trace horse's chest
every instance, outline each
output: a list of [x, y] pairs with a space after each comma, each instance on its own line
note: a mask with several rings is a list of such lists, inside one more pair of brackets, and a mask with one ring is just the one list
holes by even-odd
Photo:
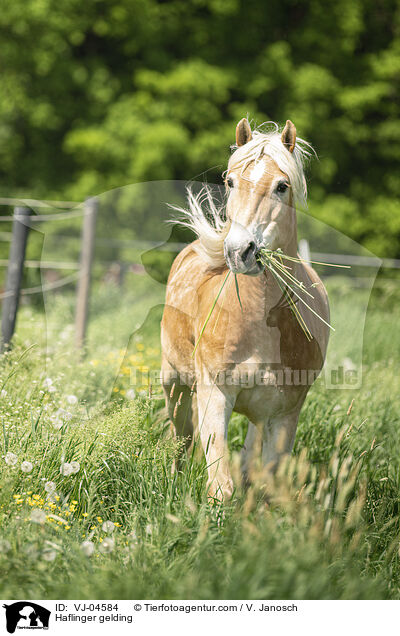
[[247, 320], [235, 325], [228, 325], [223, 334], [223, 345], [218, 348], [224, 363], [257, 367], [273, 367], [290, 368], [295, 370], [320, 369], [323, 363], [323, 358], [319, 344], [313, 337], [309, 340], [289, 308], [282, 309], [268, 312], [252, 321]]
[[234, 410], [246, 416], [254, 423], [264, 422], [268, 419], [285, 414], [300, 406], [309, 387], [301, 384], [294, 385], [293, 383], [287, 384], [287, 380], [281, 372], [265, 371], [254, 378], [255, 382], [248, 386], [248, 388], [242, 388], [237, 395]]

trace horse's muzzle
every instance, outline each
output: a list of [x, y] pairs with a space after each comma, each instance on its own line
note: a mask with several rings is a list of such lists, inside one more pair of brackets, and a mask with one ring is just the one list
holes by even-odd
[[256, 276], [261, 272], [262, 267], [257, 258], [259, 248], [255, 241], [250, 238], [245, 244], [235, 245], [225, 241], [224, 248], [224, 252], [226, 263], [233, 273], [239, 274], [238, 273]]

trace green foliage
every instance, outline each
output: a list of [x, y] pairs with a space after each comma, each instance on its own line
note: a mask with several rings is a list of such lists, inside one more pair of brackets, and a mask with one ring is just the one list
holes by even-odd
[[313, 143], [321, 159], [312, 166], [310, 211], [381, 256], [397, 256], [400, 248], [399, 207], [400, 182], [398, 173], [400, 131], [398, 94], [400, 63], [400, 12], [397, 0], [385, 0], [377, 5], [369, 0], [259, 2], [181, 1], [135, 0], [99, 0], [83, 4], [75, 0], [1, 0], [0, 39], [2, 50], [2, 96], [0, 102], [0, 181], [2, 194], [81, 199], [114, 187], [142, 180], [191, 178], [208, 170], [207, 181], [219, 180], [233, 142], [235, 122], [247, 113], [256, 125], [266, 120], [294, 120], [300, 135]]

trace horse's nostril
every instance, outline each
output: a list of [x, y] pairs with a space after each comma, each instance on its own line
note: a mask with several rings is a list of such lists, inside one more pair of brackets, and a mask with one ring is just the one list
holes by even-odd
[[248, 258], [249, 256], [254, 255], [256, 247], [255, 242], [253, 241], [251, 241], [242, 253], [241, 256], [244, 263]]

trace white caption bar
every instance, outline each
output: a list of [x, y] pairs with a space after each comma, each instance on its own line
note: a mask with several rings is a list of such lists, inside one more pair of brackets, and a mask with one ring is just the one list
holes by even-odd
[[400, 601], [213, 601], [157, 601], [141, 600], [85, 601], [79, 600], [51, 601], [39, 600], [0, 601], [0, 623], [1, 633], [19, 636], [30, 636], [31, 630], [48, 635], [79, 634], [102, 636], [118, 634], [147, 634], [177, 635], [177, 630], [189, 630], [191, 634], [227, 634], [231, 636], [245, 634], [248, 629], [261, 629], [260, 634], [298, 635], [317, 636], [337, 636], [339, 630], [345, 633], [361, 633], [365, 636], [391, 630], [398, 621]]

